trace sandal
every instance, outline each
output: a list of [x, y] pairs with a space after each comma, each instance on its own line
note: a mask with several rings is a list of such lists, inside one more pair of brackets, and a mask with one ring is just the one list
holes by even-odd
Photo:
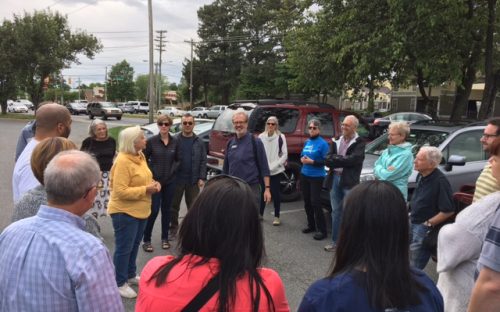
[[169, 242], [167, 241], [169, 240], [162, 240], [162, 249], [169, 249], [171, 246]]
[[153, 247], [151, 243], [152, 242], [144, 242], [142, 246], [142, 247], [145, 252], [149, 252], [150, 253], [154, 251]]

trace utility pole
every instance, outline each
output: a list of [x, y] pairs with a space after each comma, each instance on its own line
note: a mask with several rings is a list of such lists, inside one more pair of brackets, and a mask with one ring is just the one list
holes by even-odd
[[108, 82], [107, 73], [107, 67], [108, 67], [106, 64], [105, 69], [105, 74], [104, 89], [105, 101], [107, 101], [107, 92], [108, 94], [107, 87], [107, 80]]
[[160, 35], [154, 40], [158, 42], [156, 51], [159, 51], [159, 64], [158, 62], [159, 70], [158, 68], [159, 76], [159, 82], [157, 85], [158, 96], [158, 100], [157, 107], [161, 106], [162, 100], [161, 102], [162, 88], [162, 73], [161, 69], [162, 63], [162, 54], [164, 50], [165, 52], [165, 46], [164, 35], [168, 32], [165, 30], [158, 30], [160, 31], [155, 31]]
[[149, 122], [153, 124], [153, 112], [155, 105], [154, 106], [155, 101], [154, 82], [153, 78], [154, 71], [153, 67], [154, 63], [154, 58], [153, 51], [154, 53], [153, 44], [153, 27], [152, 4], [152, 0], [148, 0], [148, 9], [149, 31]]
[[190, 83], [189, 87], [190, 93], [190, 102], [191, 110], [193, 107], [193, 82], [192, 84], [193, 78], [193, 48], [194, 42], [192, 38], [190, 41], [183, 41], [191, 44], [191, 48], [190, 67]]
[[[161, 76], [160, 78], [158, 74], [159, 70], [159, 63], [157, 62], [158, 63], [154, 63], [155, 67], [155, 77], [156, 89], [157, 93], [161, 87], [159, 87], [159, 85], [161, 82]], [[160, 102], [159, 99], [159, 94], [154, 94], [157, 100], [155, 109], [156, 109], [157, 112], [159, 109]]]
[[81, 81], [79, 76], [78, 79], [78, 100], [80, 104], [81, 98]]
[[61, 105], [64, 105], [64, 78], [61, 74]]

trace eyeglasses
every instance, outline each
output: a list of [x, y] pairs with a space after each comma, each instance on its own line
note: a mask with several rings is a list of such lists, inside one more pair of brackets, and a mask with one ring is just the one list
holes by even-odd
[[97, 185], [94, 185], [92, 186], [84, 193], [83, 198], [87, 198], [87, 197], [92, 189], [97, 187]]
[[189, 126], [193, 125], [193, 122], [188, 122], [185, 121], [181, 123], [186, 126], [187, 125], [191, 125]]
[[164, 126], [169, 127], [170, 125], [171, 124], [167, 122], [163, 123], [162, 122], [158, 122], [157, 125], [161, 127], [162, 126]]
[[235, 125], [239, 125], [244, 124], [247, 122], [245, 121], [233, 121], [234, 126]]
[[215, 182], [216, 181], [224, 179], [229, 179], [235, 181], [242, 189], [246, 184], [248, 187], [248, 183], [240, 178], [233, 176], [225, 174], [220, 174], [211, 178], [207, 181], [206, 186], [207, 186]]
[[309, 126], [308, 129], [311, 130], [316, 130], [319, 128], [315, 126]]
[[483, 133], [482, 137], [487, 139], [492, 138], [498, 137], [498, 135], [496, 134], [489, 134]]
[[273, 123], [269, 123], [268, 121], [267, 125], [270, 126], [274, 126], [277, 124]]

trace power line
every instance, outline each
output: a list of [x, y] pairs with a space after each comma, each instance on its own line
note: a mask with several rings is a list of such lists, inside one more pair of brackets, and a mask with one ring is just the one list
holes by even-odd
[[88, 7], [89, 6], [96, 4], [99, 0], [94, 1], [96, 2], [90, 3], [88, 4], [75, 10], [68, 13], [66, 14], [69, 15], [73, 14], [83, 9]]
[[46, 7], [48, 8], [51, 9], [49, 8], [60, 2], [65, 1], [63, 0], [60, 0], [56, 1], [50, 5]]

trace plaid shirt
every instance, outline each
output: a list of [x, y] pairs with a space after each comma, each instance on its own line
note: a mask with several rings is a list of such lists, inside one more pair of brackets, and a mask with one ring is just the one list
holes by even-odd
[[77, 216], [64, 210], [41, 205], [38, 215], [14, 223], [7, 227], [0, 236], [0, 311], [62, 311], [66, 312], [77, 311], [124, 311], [123, 306], [114, 277], [114, 269], [107, 249], [103, 243], [89, 233], [84, 232], [84, 220]]

